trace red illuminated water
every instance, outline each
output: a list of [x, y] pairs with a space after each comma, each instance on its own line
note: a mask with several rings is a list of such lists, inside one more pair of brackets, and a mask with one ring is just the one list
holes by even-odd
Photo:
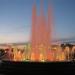
[[51, 29], [52, 25], [52, 21], [51, 17], [52, 19], [51, 14], [52, 16], [51, 12], [50, 7], [48, 7], [48, 11], [47, 15], [48, 13], [47, 18], [44, 16], [43, 5], [42, 0], [41, 3], [41, 11], [39, 16], [38, 18], [37, 13], [36, 4], [33, 5], [32, 14], [32, 32], [31, 30], [32, 33], [31, 38], [32, 52], [33, 53], [34, 53], [35, 62], [36, 61], [38, 61], [40, 57], [40, 54], [42, 54], [44, 58], [45, 59], [46, 59], [50, 60], [51, 59], [47, 57], [50, 57], [48, 53], [49, 53], [49, 46], [50, 48], [52, 37], [51, 39], [52, 35], [52, 29], [51, 31], [52, 27]]

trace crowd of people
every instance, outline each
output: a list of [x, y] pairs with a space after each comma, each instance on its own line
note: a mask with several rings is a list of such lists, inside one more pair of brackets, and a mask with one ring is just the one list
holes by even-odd
[[[41, 53], [39, 53], [39, 60], [37, 61], [46, 61], [44, 62], [50, 61], [48, 62], [53, 61], [53, 62], [62, 61], [74, 61], [75, 59], [75, 46], [69, 47], [71, 46], [64, 46], [66, 47], [58, 46], [56, 47], [51, 47], [50, 50], [47, 51], [46, 49], [45, 52], [42, 48]], [[9, 48], [4, 50], [5, 52], [5, 54], [2, 58], [2, 60], [15, 61], [35, 61], [35, 62], [38, 60], [35, 60], [35, 53], [33, 52], [32, 51], [30, 46], [26, 48], [25, 46], [23, 49], [19, 49], [16, 47], [12, 48], [12, 46], [10, 47]]]

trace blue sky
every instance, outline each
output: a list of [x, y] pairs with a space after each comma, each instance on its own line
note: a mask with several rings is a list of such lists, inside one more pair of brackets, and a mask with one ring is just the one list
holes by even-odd
[[[0, 0], [0, 43], [4, 43], [17, 42], [21, 42], [28, 41], [30, 38], [31, 32], [30, 34], [31, 24], [32, 8], [33, 5], [35, 0]], [[68, 38], [75, 37], [75, 0], [51, 0], [51, 2], [53, 13], [53, 19], [54, 25], [53, 25], [54, 27], [53, 32], [54, 30], [53, 35], [54, 35], [53, 38]], [[48, 1], [50, 0], [44, 0], [44, 11], [45, 15], [47, 15], [47, 11]], [[37, 10], [38, 15], [39, 15], [40, 9], [40, 0], [36, 0]]]

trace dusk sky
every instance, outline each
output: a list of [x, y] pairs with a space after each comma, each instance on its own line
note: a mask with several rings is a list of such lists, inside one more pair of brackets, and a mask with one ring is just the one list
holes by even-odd
[[[4, 43], [19, 42], [25, 42], [29, 41], [31, 33], [30, 34], [31, 27], [32, 21], [31, 23], [32, 19], [31, 21], [32, 15], [32, 7], [34, 3], [35, 0], [0, 0], [0, 43]], [[75, 37], [75, 0], [51, 0], [51, 3], [53, 12], [53, 16], [54, 20], [53, 18], [54, 26], [53, 24], [54, 28], [53, 30], [54, 32], [54, 36], [52, 37], [57, 38], [68, 38]], [[47, 14], [47, 9], [48, 5], [49, 1], [48, 3], [49, 0], [44, 0], [44, 12], [46, 16]], [[38, 15], [40, 11], [40, 0], [36, 0], [37, 9]]]

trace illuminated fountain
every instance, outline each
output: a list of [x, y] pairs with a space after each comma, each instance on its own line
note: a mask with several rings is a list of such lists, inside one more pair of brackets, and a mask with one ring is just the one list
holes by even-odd
[[50, 57], [48, 53], [49, 53], [49, 47], [51, 46], [52, 34], [52, 17], [50, 16], [52, 16], [50, 7], [48, 5], [48, 10], [47, 21], [46, 18], [44, 15], [43, 7], [42, 0], [41, 1], [41, 10], [40, 15], [38, 18], [37, 13], [36, 4], [34, 4], [32, 11], [32, 29], [31, 33], [32, 31], [31, 36], [31, 44], [32, 48], [31, 57], [35, 58], [34, 59], [34, 61], [40, 61], [40, 59], [49, 60], [50, 60], [49, 57]]

